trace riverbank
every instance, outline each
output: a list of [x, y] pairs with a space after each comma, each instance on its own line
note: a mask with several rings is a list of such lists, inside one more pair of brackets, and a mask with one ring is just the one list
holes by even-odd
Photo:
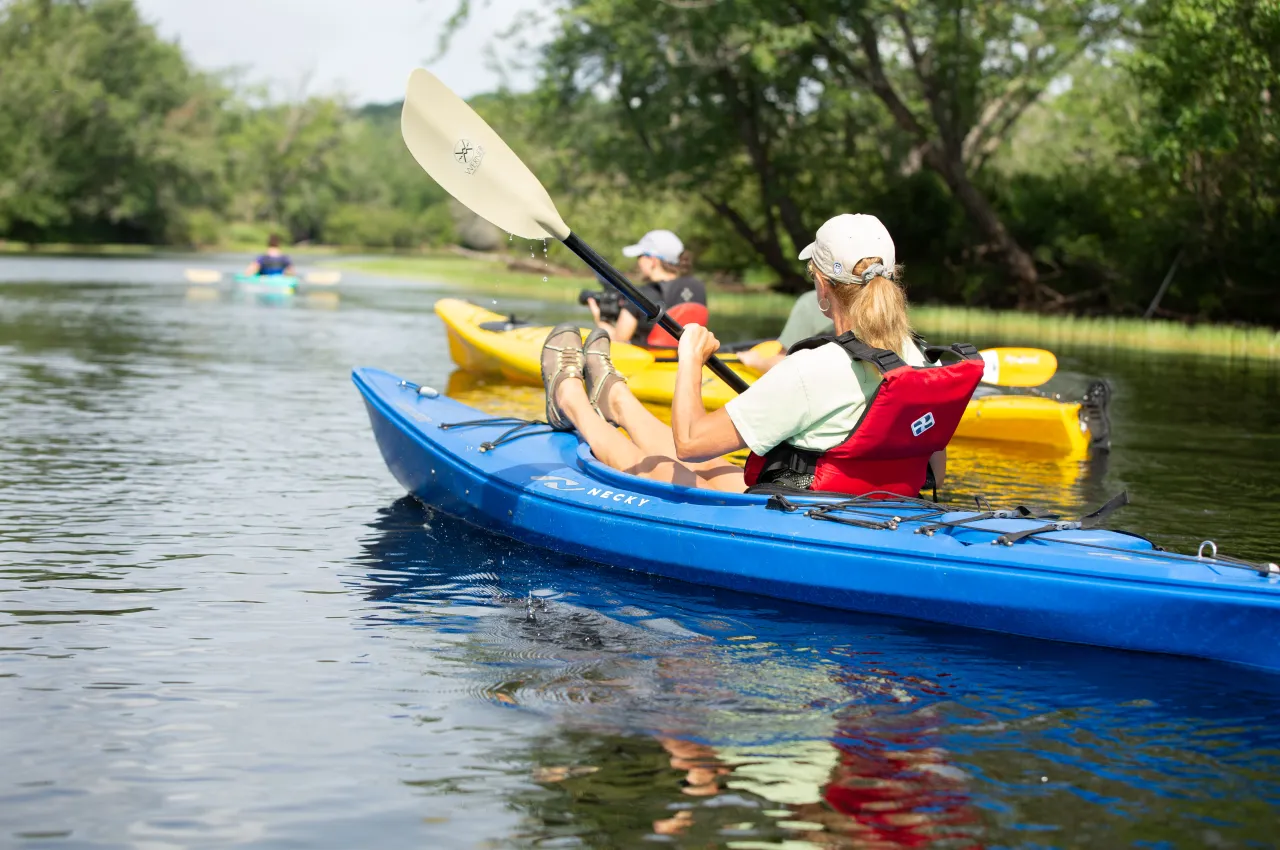
[[[1184, 353], [1265, 362], [1280, 362], [1280, 332], [1267, 328], [1209, 324], [1189, 325], [1177, 322], [1120, 317], [1080, 317], [1068, 315], [1049, 315], [945, 305], [917, 305], [912, 310], [913, 321], [923, 333], [949, 338], [973, 337], [998, 340], [1003, 344], [1052, 348], [1056, 345], [1169, 353]], [[504, 262], [453, 256], [386, 257], [337, 262], [340, 268], [407, 279], [428, 280], [474, 289], [476, 295], [534, 298], [552, 302], [574, 302], [580, 289], [594, 287], [592, 278], [545, 275], [509, 270]], [[773, 317], [783, 323], [795, 298], [762, 289], [728, 291], [710, 286], [708, 298], [713, 312], [738, 316]]]
[[[1188, 325], [1178, 322], [1120, 317], [1083, 317], [999, 311], [959, 306], [925, 304], [913, 307], [913, 321], [924, 334], [941, 339], [977, 338], [1008, 345], [1059, 346], [1190, 354], [1280, 364], [1280, 332], [1267, 328], [1212, 324]], [[317, 262], [325, 267], [410, 280], [445, 284], [478, 296], [523, 298], [562, 303], [574, 303], [580, 290], [597, 286], [592, 275], [567, 275], [552, 266], [543, 273], [509, 269], [506, 260], [446, 253], [417, 255], [398, 254], [351, 256], [353, 249], [328, 246], [307, 246], [290, 249], [293, 255], [304, 262]], [[769, 291], [761, 285], [731, 288], [709, 286], [710, 305], [715, 314], [764, 320], [765, 331], [774, 323], [781, 327], [795, 298]], [[99, 256], [112, 259], [209, 256], [232, 253], [251, 253], [250, 248], [223, 247], [214, 251], [184, 252], [150, 246], [122, 245], [42, 245], [32, 252], [19, 242], [0, 242], [0, 256]]]

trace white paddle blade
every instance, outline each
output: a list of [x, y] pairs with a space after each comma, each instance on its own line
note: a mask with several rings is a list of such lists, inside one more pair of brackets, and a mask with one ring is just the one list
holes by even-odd
[[198, 284], [211, 284], [218, 283], [222, 277], [222, 273], [214, 270], [198, 269], [185, 269], [184, 276], [188, 282]]
[[454, 198], [481, 217], [505, 231], [526, 238], [567, 238], [570, 233], [542, 184], [491, 127], [474, 110], [430, 72], [416, 68], [409, 77], [401, 120], [403, 140], [419, 165]]
[[333, 285], [339, 283], [341, 279], [341, 272], [336, 270], [326, 270], [313, 272], [306, 274], [303, 279], [305, 283], [315, 285]]

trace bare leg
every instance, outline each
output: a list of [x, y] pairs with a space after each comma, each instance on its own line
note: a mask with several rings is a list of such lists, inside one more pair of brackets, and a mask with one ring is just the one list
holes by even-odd
[[[670, 426], [664, 423], [655, 416], [637, 399], [626, 384], [619, 381], [608, 388], [604, 402], [610, 417], [624, 427], [636, 445], [646, 454], [677, 458], [677, 454]], [[722, 457], [699, 463], [681, 462], [707, 481], [722, 480], [726, 483], [736, 475], [741, 477], [742, 469]], [[714, 489], [732, 489], [715, 483], [708, 483]], [[738, 490], [746, 489], [744, 484]]]
[[[673, 449], [669, 452], [650, 452], [626, 437], [597, 414], [591, 405], [582, 382], [578, 380], [564, 380], [557, 389], [556, 402], [599, 460], [612, 468], [649, 479], [683, 486], [741, 492], [745, 489], [740, 468], [726, 463], [737, 474], [736, 483], [729, 474], [704, 475], [689, 466], [674, 459], [674, 446], [667, 428], [667, 440]], [[661, 428], [666, 427], [639, 404], [628, 390], [626, 394], [646, 416]], [[654, 436], [652, 427], [646, 427], [647, 439]]]

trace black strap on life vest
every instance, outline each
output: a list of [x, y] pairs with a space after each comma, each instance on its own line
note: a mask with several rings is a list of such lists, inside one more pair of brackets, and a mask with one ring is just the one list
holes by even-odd
[[850, 330], [838, 336], [832, 335], [822, 335], [800, 340], [788, 349], [788, 354], [801, 350], [817, 348], [832, 342], [837, 344], [854, 360], [860, 360], [875, 366], [882, 375], [897, 368], [901, 368], [907, 365], [895, 352], [885, 349], [875, 348], [859, 341]]
[[[882, 374], [907, 365], [895, 352], [870, 346], [860, 341], [851, 331], [840, 335], [821, 335], [800, 340], [788, 349], [788, 354], [801, 350], [817, 348], [828, 343], [834, 342], [841, 346], [852, 359], [867, 362], [875, 366]], [[944, 357], [953, 357], [958, 360], [982, 360], [981, 355], [971, 343], [955, 343], [949, 346], [932, 346], [914, 333], [911, 340], [920, 347], [927, 362], [936, 364]]]

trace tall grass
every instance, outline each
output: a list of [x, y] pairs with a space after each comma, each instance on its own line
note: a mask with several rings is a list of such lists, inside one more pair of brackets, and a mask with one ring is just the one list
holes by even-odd
[[573, 301], [581, 289], [594, 285], [594, 278], [556, 277], [509, 270], [506, 263], [447, 255], [415, 257], [393, 256], [364, 258], [340, 261], [338, 267], [375, 274], [443, 284], [476, 292], [476, 296], [503, 295], [529, 297], [547, 301]]
[[1005, 345], [1026, 344], [1049, 348], [1062, 345], [1221, 356], [1235, 359], [1280, 362], [1280, 332], [1266, 328], [1208, 324], [1192, 325], [1169, 321], [1116, 317], [1079, 317], [944, 306], [918, 306], [913, 309], [912, 318], [919, 328], [928, 332], [958, 338], [969, 336], [998, 340]]

